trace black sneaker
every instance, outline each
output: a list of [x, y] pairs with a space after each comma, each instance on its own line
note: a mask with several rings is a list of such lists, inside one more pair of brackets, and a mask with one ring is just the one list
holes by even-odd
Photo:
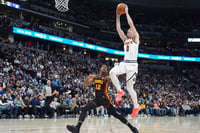
[[75, 126], [71, 125], [67, 125], [66, 128], [73, 133], [79, 133], [79, 129]]
[[138, 129], [134, 127], [131, 127], [131, 131], [133, 131], [133, 133], [139, 133]]

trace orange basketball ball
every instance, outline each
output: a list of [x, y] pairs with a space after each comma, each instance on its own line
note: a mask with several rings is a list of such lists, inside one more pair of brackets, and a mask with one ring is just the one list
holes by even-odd
[[128, 6], [124, 3], [119, 3], [117, 6], [116, 11], [117, 9], [117, 13], [121, 14], [125, 14], [125, 7]]

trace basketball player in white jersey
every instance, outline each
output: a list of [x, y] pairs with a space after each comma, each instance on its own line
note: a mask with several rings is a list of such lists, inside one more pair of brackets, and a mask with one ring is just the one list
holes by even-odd
[[137, 116], [141, 108], [140, 107], [137, 100], [137, 96], [136, 92], [133, 88], [136, 79], [136, 75], [138, 72], [138, 67], [137, 58], [139, 46], [139, 35], [128, 12], [128, 6], [126, 6], [125, 11], [126, 16], [128, 23], [130, 27], [127, 32], [127, 35], [125, 35], [125, 34], [121, 28], [120, 18], [120, 14], [116, 12], [116, 28], [118, 33], [120, 37], [124, 43], [124, 53], [125, 53], [124, 57], [124, 61], [121, 62], [113, 67], [110, 72], [110, 75], [112, 82], [116, 88], [118, 94], [116, 98], [116, 101], [120, 101], [122, 96], [124, 95], [123, 89], [122, 91], [117, 75], [126, 74], [126, 83], [127, 89], [130, 94], [134, 104], [134, 107], [131, 116], [133, 118]]

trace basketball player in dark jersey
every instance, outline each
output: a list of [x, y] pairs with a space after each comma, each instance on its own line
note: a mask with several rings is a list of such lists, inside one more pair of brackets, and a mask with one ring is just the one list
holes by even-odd
[[87, 111], [94, 109], [102, 105], [104, 108], [108, 108], [107, 109], [110, 113], [112, 115], [116, 118], [120, 120], [120, 121], [128, 126], [133, 133], [139, 133], [137, 129], [138, 128], [133, 127], [124, 117], [116, 112], [111, 102], [110, 96], [108, 94], [108, 88], [110, 80], [110, 77], [108, 76], [107, 75], [108, 70], [106, 65], [103, 65], [100, 70], [100, 74], [96, 75], [89, 75], [86, 79], [83, 85], [84, 88], [93, 82], [94, 82], [95, 86], [95, 91], [96, 95], [95, 99], [89, 102], [82, 108], [78, 123], [77, 124], [76, 126], [68, 125], [67, 124], [67, 129], [73, 133], [79, 133], [81, 126], [87, 115]]

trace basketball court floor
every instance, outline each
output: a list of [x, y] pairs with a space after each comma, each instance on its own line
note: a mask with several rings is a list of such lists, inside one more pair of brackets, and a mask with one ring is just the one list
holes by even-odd
[[[140, 133], [200, 133], [200, 117], [138, 117], [134, 119], [128, 118], [129, 122], [130, 122], [139, 129]], [[76, 124], [78, 118], [68, 118], [64, 119], [0, 119], [0, 133], [69, 133], [66, 129], [66, 124]], [[80, 133], [131, 133], [131, 132], [128, 127], [127, 127], [118, 120], [112, 117], [111, 118], [95, 117], [88, 117], [85, 121], [81, 129]]]

